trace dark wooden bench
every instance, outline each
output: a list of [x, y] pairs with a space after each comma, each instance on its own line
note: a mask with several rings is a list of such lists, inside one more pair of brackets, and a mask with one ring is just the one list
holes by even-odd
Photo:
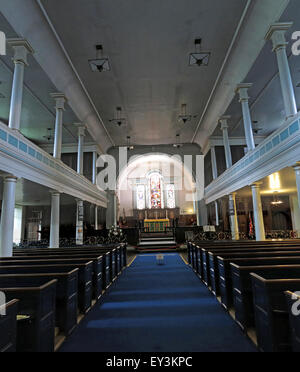
[[205, 284], [209, 286], [211, 285], [209, 275], [206, 273], [209, 273], [209, 253], [212, 252], [216, 253], [219, 252], [226, 253], [233, 252], [254, 251], [252, 252], [258, 251], [263, 249], [268, 250], [279, 249], [285, 250], [290, 247], [289, 251], [290, 250], [300, 250], [300, 244], [283, 244], [280, 242], [276, 242], [276, 244], [267, 244], [257, 245], [259, 244], [251, 245], [250, 244], [238, 246], [236, 245], [230, 246], [221, 246], [219, 243], [216, 248], [214, 245], [209, 245], [204, 248], [202, 244], [200, 245], [190, 244], [190, 250], [189, 254], [191, 262], [190, 266], [191, 266], [198, 276], [203, 280]]
[[284, 278], [278, 279], [265, 275], [265, 277], [261, 277], [256, 274], [251, 274], [253, 287], [254, 305], [256, 330], [258, 346], [259, 350], [263, 352], [288, 352], [292, 351], [292, 348], [290, 340], [289, 321], [289, 312], [287, 306], [285, 295], [286, 290], [295, 291], [300, 288], [300, 275], [297, 276], [285, 274]]
[[103, 254], [107, 252], [110, 252], [115, 249], [118, 251], [116, 253], [119, 259], [115, 261], [119, 261], [121, 266], [118, 270], [117, 265], [116, 267], [116, 272], [119, 273], [122, 269], [126, 267], [127, 263], [127, 244], [118, 244], [120, 245], [105, 246], [97, 247], [99, 246], [93, 247], [77, 247], [50, 249], [51, 248], [37, 249], [32, 248], [20, 249], [14, 249], [14, 256], [24, 256], [45, 254], [49, 255], [64, 254], [79, 254], [96, 253]]
[[234, 263], [241, 266], [261, 266], [296, 265], [300, 264], [300, 255], [296, 256], [291, 256], [283, 257], [285, 256], [273, 257], [260, 257], [250, 258], [225, 259], [221, 257], [219, 259], [219, 275], [220, 287], [221, 303], [224, 308], [228, 310], [233, 307], [233, 293], [231, 272], [231, 268], [230, 263]]
[[300, 275], [300, 265], [260, 266], [242, 266], [232, 263], [231, 264], [231, 268], [233, 288], [233, 304], [235, 311], [235, 319], [242, 329], [247, 330], [255, 327], [252, 285], [250, 273], [254, 273], [263, 277], [266, 275], [278, 278], [284, 277], [287, 275]]
[[279, 245], [277, 246], [274, 245], [270, 246], [259, 246], [257, 245], [253, 247], [244, 247], [239, 249], [233, 248], [228, 249], [224, 250], [218, 250], [220, 249], [213, 250], [201, 249], [201, 252], [199, 256], [203, 262], [202, 267], [203, 272], [202, 275], [202, 279], [207, 286], [212, 286], [211, 279], [211, 270], [218, 271], [218, 265], [217, 256], [225, 256], [230, 257], [230, 255], [234, 256], [234, 254], [239, 255], [251, 253], [269, 252], [280, 251], [290, 251], [288, 252], [296, 251], [300, 251], [300, 247], [288, 247]]
[[18, 304], [19, 300], [13, 300], [9, 302], [0, 306], [0, 353], [5, 352], [16, 352], [17, 322]]
[[0, 280], [1, 286], [9, 288], [14, 287], [40, 286], [52, 280], [57, 280], [56, 297], [55, 325], [67, 336], [73, 331], [77, 324], [78, 298], [78, 269], [73, 270], [65, 273], [41, 274], [18, 274], [0, 275]]
[[103, 289], [103, 271], [104, 267], [103, 262], [103, 255], [93, 254], [88, 254], [86, 255], [75, 256], [71, 255], [64, 255], [48, 256], [44, 255], [36, 256], [27, 256], [4, 258], [0, 258], [0, 266], [12, 265], [16, 265], [15, 262], [19, 265], [20, 264], [29, 264], [37, 262], [41, 265], [47, 264], [52, 265], [56, 264], [83, 263], [91, 261], [93, 262], [93, 276], [92, 280], [93, 286], [93, 297], [96, 301], [101, 297]]
[[38, 265], [38, 263], [35, 265], [23, 265], [23, 262], [17, 265], [13, 266], [0, 266], [0, 274], [4, 275], [11, 274], [26, 274], [49, 273], [60, 273], [69, 272], [77, 268], [79, 269], [78, 278], [78, 304], [80, 312], [84, 314], [91, 308], [92, 304], [92, 262], [90, 262], [79, 264], [71, 264], [49, 265]]
[[216, 296], [220, 296], [219, 259], [221, 256], [225, 263], [226, 261], [226, 266], [225, 270], [230, 271], [230, 260], [246, 258], [259, 258], [266, 257], [264, 258], [275, 257], [287, 257], [291, 256], [295, 257], [300, 256], [300, 250], [281, 250], [276, 248], [268, 249], [268, 250], [263, 248], [259, 249], [258, 248], [255, 250], [245, 251], [228, 253], [218, 252], [209, 252], [209, 259], [210, 257], [209, 266], [209, 273], [207, 273], [211, 287], [212, 291]]
[[[291, 336], [291, 340], [293, 352], [300, 352], [300, 298], [299, 291], [296, 292], [298, 293], [289, 292], [291, 291], [286, 291], [285, 293], [287, 300], [289, 315], [290, 324]], [[300, 285], [299, 288], [300, 290]]]
[[126, 262], [127, 252], [126, 247], [116, 247], [118, 248], [106, 249], [101, 248], [93, 249], [87, 249], [81, 250], [68, 248], [60, 249], [52, 249], [36, 250], [24, 251], [21, 253], [15, 253], [14, 257], [40, 256], [44, 256], [44, 255], [48, 257], [53, 256], [69, 256], [69, 255], [81, 257], [87, 257], [90, 255], [97, 255], [97, 256], [106, 254], [107, 252], [109, 253], [111, 262], [110, 265], [112, 272], [110, 273], [111, 277], [111, 281], [118, 275], [121, 273], [122, 269], [126, 266]]
[[17, 327], [17, 352], [54, 352], [55, 324], [55, 311], [56, 285], [57, 281], [53, 280], [41, 286], [37, 286], [12, 288], [0, 288], [0, 291], [4, 292], [8, 301], [18, 298], [19, 301], [18, 306], [18, 317], [21, 315], [25, 317], [25, 319], [18, 318]]

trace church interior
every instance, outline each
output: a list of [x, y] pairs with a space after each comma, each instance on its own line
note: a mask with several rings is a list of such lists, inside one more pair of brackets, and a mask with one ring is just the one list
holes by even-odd
[[[300, 2], [296, 0], [0, 0], [0, 352], [54, 352], [143, 353], [248, 352], [300, 352]], [[124, 367], [124, 359], [106, 360], [106, 366]], [[150, 362], [132, 359], [132, 363], [142, 363], [157, 367], [154, 359]], [[189, 366], [193, 356], [181, 361]]]

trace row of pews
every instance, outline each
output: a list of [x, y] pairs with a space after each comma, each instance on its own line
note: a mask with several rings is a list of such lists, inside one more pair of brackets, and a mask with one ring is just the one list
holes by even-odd
[[292, 240], [290, 241], [276, 241], [256, 242], [252, 241], [226, 242], [201, 242], [197, 244], [188, 241], [188, 261], [193, 270], [218, 299], [222, 305], [233, 317], [237, 323], [257, 345], [259, 350], [263, 352], [300, 352], [300, 241]]
[[0, 306], [0, 352], [54, 352], [72, 332], [83, 317], [102, 296], [111, 284], [127, 265], [127, 248], [125, 243], [106, 246], [90, 246], [54, 249], [37, 248], [15, 249], [12, 258], [0, 258], [0, 295], [5, 294], [6, 305]]

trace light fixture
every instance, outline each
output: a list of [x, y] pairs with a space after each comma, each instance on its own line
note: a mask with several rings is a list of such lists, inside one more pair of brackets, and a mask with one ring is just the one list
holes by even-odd
[[96, 45], [96, 58], [94, 59], [90, 59], [89, 62], [91, 68], [93, 72], [101, 72], [110, 71], [110, 66], [109, 59], [104, 57], [103, 56], [103, 46], [101, 45]]
[[283, 204], [283, 201], [278, 198], [278, 192], [276, 192], [278, 191], [274, 192], [273, 197], [273, 202], [272, 200], [271, 205], [275, 206], [279, 206], [279, 205]]
[[278, 172], [275, 173], [269, 176], [270, 188], [270, 189], [275, 191], [279, 191], [281, 188], [280, 176]]
[[176, 143], [173, 144], [173, 147], [178, 149], [179, 148], [180, 148], [184, 145], [180, 143], [180, 134], [177, 134], [176, 137]]
[[43, 136], [43, 138], [45, 138], [49, 143], [53, 142], [54, 138], [53, 134], [53, 130], [52, 128], [48, 128], [47, 131], [48, 132], [47, 135]]
[[115, 116], [115, 118], [108, 121], [110, 122], [118, 125], [119, 126], [120, 126], [127, 121], [126, 120], [126, 119], [122, 117], [122, 108], [120, 107], [116, 107]]
[[134, 146], [132, 145], [131, 144], [131, 137], [129, 136], [127, 136], [127, 150], [130, 151], [134, 150]]
[[178, 120], [183, 122], [185, 125], [188, 121], [189, 123], [193, 118], [197, 118], [198, 115], [193, 115], [187, 114], [187, 104], [182, 104], [181, 107], [181, 115], [178, 116]]
[[202, 40], [201, 38], [197, 38], [194, 43], [195, 45], [195, 52], [190, 54], [189, 59], [189, 66], [198, 66], [196, 67], [208, 66], [209, 64], [210, 57], [211, 53], [210, 52], [202, 51], [201, 48]]

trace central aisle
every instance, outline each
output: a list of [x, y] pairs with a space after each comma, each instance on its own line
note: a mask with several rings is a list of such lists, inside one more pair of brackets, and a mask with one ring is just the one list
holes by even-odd
[[139, 255], [131, 266], [126, 269], [105, 295], [103, 301], [94, 307], [62, 347], [60, 351], [65, 352], [93, 352], [97, 351], [116, 352], [197, 352], [256, 352], [255, 348], [221, 306], [181, 258], [178, 254], [165, 254], [165, 266], [156, 265], [156, 255]]

